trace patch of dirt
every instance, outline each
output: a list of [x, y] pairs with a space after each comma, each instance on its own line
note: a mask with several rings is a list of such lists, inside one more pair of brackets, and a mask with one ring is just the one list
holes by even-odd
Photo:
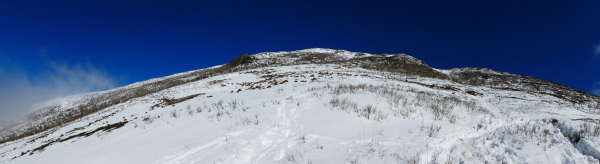
[[164, 98], [158, 99], [163, 102], [156, 104], [151, 107], [151, 110], [158, 107], [163, 107], [176, 104], [182, 102], [196, 97], [202, 95], [206, 94], [205, 93], [201, 93], [197, 94], [191, 95], [185, 97], [179, 98]]
[[64, 142], [70, 140], [74, 138], [83, 137], [87, 137], [99, 131], [102, 131], [109, 132], [115, 129], [117, 129], [123, 127], [127, 122], [128, 124], [127, 120], [122, 122], [115, 123], [113, 124], [109, 124], [105, 126], [99, 127], [96, 129], [91, 131], [79, 133], [80, 134], [73, 135], [62, 139], [60, 138], [52, 140], [45, 141], [46, 143], [34, 149], [23, 152], [18, 156], [13, 157], [11, 160], [13, 160], [26, 154], [32, 155], [36, 152], [40, 152], [44, 150], [47, 147], [53, 144]]

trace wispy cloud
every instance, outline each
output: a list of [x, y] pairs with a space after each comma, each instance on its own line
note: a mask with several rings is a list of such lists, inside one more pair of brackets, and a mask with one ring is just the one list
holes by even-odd
[[70, 64], [66, 62], [47, 61], [43, 68], [48, 69], [40, 74], [34, 74], [22, 68], [16, 63], [5, 60], [0, 62], [0, 124], [6, 123], [22, 116], [31, 111], [32, 105], [36, 103], [49, 100], [54, 98], [76, 94], [109, 89], [116, 86], [115, 79], [110, 76], [107, 72], [88, 63], [84, 64]]
[[600, 56], [600, 44], [599, 44], [595, 46], [595, 53], [593, 53], [597, 56]]
[[594, 85], [594, 86], [592, 90], [592, 94], [600, 96], [600, 81], [597, 81]]

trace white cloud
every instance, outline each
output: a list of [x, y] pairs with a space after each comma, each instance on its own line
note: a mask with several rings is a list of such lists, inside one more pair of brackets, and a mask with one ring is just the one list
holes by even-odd
[[0, 61], [0, 105], [0, 124], [6, 123], [22, 116], [31, 111], [31, 105], [40, 102], [49, 100], [54, 98], [76, 94], [109, 89], [116, 86], [115, 80], [104, 71], [89, 64], [80, 64], [70, 65], [65, 62], [59, 62], [47, 61], [47, 70], [38, 75], [34, 75], [27, 71], [18, 68], [18, 64], [12, 62], [8, 63], [5, 61]]

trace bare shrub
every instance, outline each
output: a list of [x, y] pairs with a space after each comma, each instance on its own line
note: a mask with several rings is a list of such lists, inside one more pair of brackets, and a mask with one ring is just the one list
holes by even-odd
[[170, 112], [170, 116], [175, 118], [179, 118], [180, 115], [179, 114], [177, 111], [178, 110], [174, 110]]
[[600, 135], [600, 124], [588, 122], [586, 122], [580, 125], [581, 132], [583, 136], [588, 136], [599, 137]]
[[351, 112], [351, 109], [355, 109], [354, 111], [357, 112], [358, 107], [357, 103], [347, 98], [344, 98], [340, 100], [338, 97], [335, 97], [330, 100], [331, 107], [336, 108], [334, 107], [338, 107], [343, 111], [349, 113]]
[[255, 113], [255, 119], [254, 124], [257, 125], [260, 123], [258, 117], [258, 113]]
[[236, 110], [237, 109], [239, 104], [237, 100], [233, 99], [235, 100], [230, 100], [232, 101], [228, 102], [229, 106], [232, 110]]
[[427, 128], [429, 130], [428, 135], [430, 137], [436, 137], [440, 130], [441, 130], [441, 126], [437, 126], [431, 125]]
[[451, 118], [453, 115], [453, 111], [454, 105], [458, 105], [462, 103], [461, 101], [455, 98], [451, 97], [452, 98], [445, 97], [440, 100], [441, 99], [437, 99], [437, 101], [431, 101], [430, 106], [431, 112], [433, 115], [435, 120], [441, 120], [444, 118], [452, 119]]
[[217, 110], [217, 113], [215, 114], [216, 118], [220, 121], [220, 118], [223, 117], [224, 113], [220, 110]]
[[249, 125], [253, 122], [250, 118], [246, 117], [241, 117], [240, 120], [241, 120], [241, 124], [244, 125]]
[[298, 139], [297, 139], [300, 144], [302, 144], [306, 143], [306, 138], [305, 134], [298, 136]]
[[458, 118], [459, 117], [455, 114], [454, 114], [450, 115], [450, 116], [448, 121], [453, 124], [456, 123], [456, 122]]
[[[381, 118], [383, 114], [382, 115], [381, 111], [377, 111], [377, 107], [376, 109], [373, 105], [368, 105], [362, 108], [362, 109], [358, 111], [359, 115], [364, 117], [368, 119], [371, 119], [380, 120], [384, 118]], [[379, 115], [376, 115], [377, 114]]]
[[155, 118], [148, 115], [149, 116], [144, 116], [142, 119], [142, 121], [146, 123], [146, 124], [150, 124], [154, 122]]
[[223, 104], [224, 104], [224, 102], [222, 99], [216, 102], [214, 102], [212, 103], [213, 107], [214, 107], [218, 109], [224, 109], [225, 108]]
[[281, 104], [281, 100], [273, 99], [275, 100], [272, 100], [270, 101], [274, 104], [272, 105], [277, 105]]
[[297, 163], [297, 160], [295, 155], [294, 152], [286, 152], [285, 155], [284, 159], [289, 162], [296, 163]]
[[193, 116], [194, 114], [194, 110], [193, 110], [190, 108], [188, 108], [187, 111], [188, 115]]
[[413, 164], [420, 164], [421, 159], [420, 158], [420, 153], [417, 153], [415, 156], [409, 157], [406, 159], [408, 163]]
[[202, 108], [200, 106], [196, 106], [196, 111], [197, 113], [201, 113], [202, 112]]
[[[385, 85], [376, 86], [365, 84], [344, 84], [334, 85], [328, 84], [324, 86], [316, 88], [310, 88], [309, 91], [316, 92], [322, 90], [331, 91], [330, 93], [334, 95], [365, 93], [373, 93], [385, 100], [389, 106], [392, 114], [397, 117], [408, 117], [413, 113], [419, 112], [417, 107], [424, 107], [429, 110], [424, 111], [432, 114], [434, 120], [442, 120], [446, 119], [451, 123], [456, 123], [458, 116], [455, 111], [460, 109], [475, 113], [491, 114], [488, 110], [480, 106], [479, 101], [472, 99], [463, 100], [453, 95], [446, 95], [442, 96], [433, 92], [429, 92], [417, 91], [413, 89], [403, 90], [395, 86]], [[335, 96], [328, 102], [332, 108], [338, 107], [343, 111], [349, 113], [353, 111], [363, 118], [374, 119], [373, 114], [378, 117], [374, 120], [383, 120], [388, 116], [385, 112], [377, 109], [373, 106], [367, 106], [359, 108], [347, 98], [342, 98]], [[452, 86], [444, 86], [447, 88], [452, 88]]]
[[337, 97], [333, 97], [335, 98], [332, 98], [329, 102], [332, 107], [336, 107], [340, 106], [340, 99]]
[[377, 109], [371, 105], [368, 105], [364, 107], [360, 112], [362, 116], [368, 118], [366, 119], [371, 119], [371, 116], [372, 114], [377, 112]]

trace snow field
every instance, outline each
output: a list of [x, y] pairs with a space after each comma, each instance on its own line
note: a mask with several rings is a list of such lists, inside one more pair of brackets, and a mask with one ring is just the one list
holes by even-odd
[[[144, 97], [137, 98], [114, 106], [56, 130], [44, 137], [28, 143], [34, 136], [9, 143], [0, 146], [0, 163], [461, 163], [598, 163], [599, 141], [593, 130], [581, 137], [579, 142], [573, 144], [565, 131], [578, 132], [585, 121], [572, 119], [577, 118], [600, 119], [598, 115], [581, 112], [558, 99], [525, 93], [493, 90], [488, 88], [464, 86], [445, 81], [382, 73], [356, 68], [339, 68], [335, 65], [301, 65], [258, 69], [214, 77], [178, 86]], [[20, 156], [24, 152], [34, 149], [52, 140], [60, 139], [122, 121], [128, 121], [123, 127], [107, 131], [99, 131], [88, 137], [78, 137], [46, 147], [42, 150]], [[163, 98], [179, 98], [200, 93], [204, 95], [171, 105], [152, 109]], [[451, 86], [457, 90], [431, 88], [426, 85]], [[589, 123], [590, 130], [599, 125]], [[482, 95], [466, 94], [469, 90]]]

